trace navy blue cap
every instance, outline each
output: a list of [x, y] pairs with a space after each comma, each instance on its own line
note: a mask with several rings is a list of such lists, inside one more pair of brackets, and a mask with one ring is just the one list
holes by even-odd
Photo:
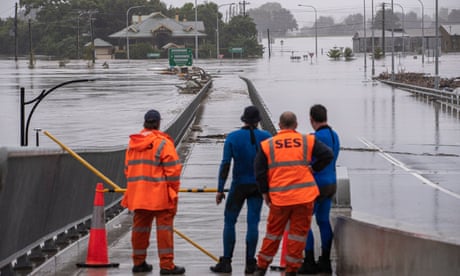
[[157, 110], [151, 109], [153, 110], [150, 110], [145, 114], [144, 119], [146, 121], [157, 121], [157, 122], [161, 120], [161, 118], [160, 114]]

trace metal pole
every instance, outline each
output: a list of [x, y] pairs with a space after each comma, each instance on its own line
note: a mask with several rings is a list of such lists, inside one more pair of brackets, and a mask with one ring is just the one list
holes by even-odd
[[363, 20], [364, 38], [364, 70], [366, 74], [367, 72], [367, 45], [366, 28], [366, 2], [367, 1], [363, 0], [363, 7], [364, 5], [363, 14]]
[[[394, 23], [393, 21], [391, 31], [392, 29], [391, 35], [392, 39], [391, 48], [392, 46], [391, 63], [392, 71], [391, 80], [393, 81], [395, 80], [394, 63]], [[392, 16], [394, 16], [394, 9], [393, 0], [391, 0], [391, 6]]]
[[435, 83], [434, 88], [437, 89], [439, 88], [439, 39], [438, 35], [439, 30], [438, 11], [438, 0], [436, 0], [435, 3], [435, 48]]
[[20, 145], [23, 146], [27, 146], [27, 143], [25, 137], [25, 89], [26, 88], [22, 87], [20, 89], [20, 100], [21, 104], [20, 109], [20, 137], [21, 141]]
[[318, 58], [318, 43], [317, 39], [318, 35], [317, 22], [317, 11], [315, 7], [311, 5], [298, 4], [298, 6], [305, 7], [309, 7], [313, 9], [315, 13], [315, 48], [316, 62]]
[[396, 5], [400, 7], [402, 11], [402, 29], [401, 33], [402, 41], [402, 51], [403, 57], [405, 52], [404, 37], [404, 27], [405, 15], [403, 6], [397, 3], [394, 3], [394, 5]]
[[144, 7], [144, 5], [141, 5], [137, 6], [133, 6], [128, 8], [126, 14], [126, 53], [128, 61], [130, 59], [129, 48], [129, 38], [128, 34], [129, 22], [129, 12], [130, 10], [135, 8]]
[[371, 14], [372, 20], [371, 18], [372, 30], [372, 68], [371, 70], [372, 78], [375, 74], [375, 53], [374, 36], [374, 1], [372, 0], [371, 4], [372, 6], [372, 10]]
[[216, 20], [216, 53], [216, 58], [219, 59], [220, 52], [219, 41], [219, 8], [223, 6], [230, 6], [230, 7], [236, 3], [228, 3], [230, 4], [225, 4], [219, 5], [217, 9]]
[[424, 28], [424, 6], [422, 1], [420, 0], [418, 0], [421, 5], [422, 9], [421, 21], [422, 33], [422, 64], [424, 64], [425, 49], [425, 45]]
[[195, 24], [194, 22], [195, 26], [195, 59], [198, 60], [198, 39], [197, 22], [197, 0], [195, 0]]

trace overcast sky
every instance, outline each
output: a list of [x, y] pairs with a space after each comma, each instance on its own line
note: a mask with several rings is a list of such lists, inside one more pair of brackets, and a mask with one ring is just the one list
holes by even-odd
[[[277, 2], [281, 3], [282, 7], [291, 11], [300, 26], [307, 25], [311, 25], [314, 20], [314, 14], [313, 9], [306, 7], [299, 7], [297, 4], [310, 5], [315, 7], [319, 16], [333, 16], [336, 22], [339, 22], [349, 14], [363, 13], [363, 4], [366, 3], [366, 17], [371, 17], [371, 6], [372, 0], [283, 0], [274, 0], [270, 1], [262, 0], [248, 0], [247, 9], [258, 8], [263, 4], [269, 2]], [[5, 18], [10, 16], [14, 16], [14, 3], [19, 0], [0, 0], [0, 17]], [[412, 11], [417, 12], [419, 15], [421, 11], [421, 6], [418, 0], [399, 0], [393, 2], [402, 6], [405, 13]], [[438, 4], [439, 8], [443, 7], [451, 9], [460, 9], [460, 0], [438, 0]], [[425, 13], [433, 17], [434, 12], [435, 0], [420, 0], [424, 3]], [[195, 0], [163, 0], [162, 2], [166, 3], [168, 7], [171, 5], [175, 7], [179, 7], [188, 2], [195, 3]], [[207, 2], [213, 2], [219, 4], [238, 3], [242, 3], [244, 0], [215, 0]], [[396, 4], [394, 12], [401, 12], [401, 8]], [[382, 0], [373, 0], [375, 6], [382, 3]], [[221, 7], [219, 11], [224, 14], [226, 7]], [[196, 0], [199, 5], [207, 1], [202, 0]], [[388, 3], [392, 0], [383, 0]]]

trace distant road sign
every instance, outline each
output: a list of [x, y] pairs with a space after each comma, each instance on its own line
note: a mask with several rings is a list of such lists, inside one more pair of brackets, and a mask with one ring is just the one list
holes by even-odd
[[169, 59], [169, 65], [172, 66], [192, 66], [193, 62], [193, 58], [192, 49], [188, 48], [170, 48], [168, 53]]
[[230, 47], [229, 52], [233, 54], [234, 53], [238, 54], [242, 54], [244, 50], [243, 48], [231, 48]]

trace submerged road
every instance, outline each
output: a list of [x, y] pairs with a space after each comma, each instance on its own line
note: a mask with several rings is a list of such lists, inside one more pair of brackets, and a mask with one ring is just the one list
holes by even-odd
[[[460, 215], [460, 185], [458, 180], [460, 163], [460, 114], [436, 102], [418, 98], [408, 93], [371, 80], [369, 75], [364, 72], [362, 57], [350, 62], [328, 60], [326, 56], [318, 56], [318, 63], [308, 61], [290, 62], [289, 55], [275, 52], [271, 59], [251, 60], [200, 60], [198, 65], [211, 73], [221, 85], [216, 86], [223, 100], [216, 102], [217, 115], [242, 109], [245, 105], [235, 95], [245, 96], [245, 85], [237, 76], [242, 75], [252, 81], [271, 113], [275, 126], [282, 111], [292, 110], [299, 116], [299, 131], [310, 132], [307, 111], [312, 104], [321, 103], [329, 109], [329, 123], [340, 133], [342, 148], [338, 164], [347, 167], [351, 185], [352, 217], [369, 222], [417, 233], [460, 244]], [[18, 69], [7, 65], [2, 60], [0, 77], [2, 93], [0, 104], [1, 128], [9, 131], [1, 132], [1, 145], [11, 145], [17, 142], [18, 104], [18, 86], [26, 84], [27, 90], [35, 93], [56, 84], [56, 80], [62, 81], [81, 77], [96, 76], [106, 78], [101, 82], [96, 82], [94, 86], [64, 90], [71, 93], [56, 93], [38, 109], [32, 127], [42, 127], [61, 137], [73, 147], [88, 147], [126, 144], [129, 133], [138, 131], [139, 119], [148, 107], [161, 106], [167, 123], [190, 98], [186, 95], [179, 95], [173, 85], [181, 83], [176, 78], [158, 75], [148, 68], [164, 67], [164, 61], [114, 61], [109, 70], [78, 68], [59, 68], [52, 62], [41, 62], [41, 67], [32, 71], [23, 66]], [[203, 176], [209, 169], [207, 183], [190, 177], [184, 185], [215, 185], [216, 170], [209, 166], [217, 161], [219, 155], [203, 155], [198, 163]], [[460, 55], [446, 55], [441, 56], [441, 76], [460, 75]], [[421, 68], [420, 61], [408, 57], [402, 58], [398, 67], [407, 71], [433, 72], [434, 64], [428, 62]], [[224, 121], [225, 126], [216, 126], [212, 118], [205, 121], [211, 134], [221, 134], [239, 126], [239, 116], [229, 116], [236, 121]], [[376, 73], [387, 71], [390, 65], [388, 58], [376, 62]], [[306, 44], [287, 39], [283, 42], [286, 47], [300, 47]], [[218, 147], [217, 140], [202, 138], [212, 146]], [[211, 212], [217, 209], [211, 203], [205, 210]], [[238, 108], [230, 104], [232, 100], [242, 105]], [[108, 126], [114, 127], [107, 132], [103, 130]], [[207, 216], [199, 215], [204, 221]], [[202, 203], [199, 199], [190, 200]]]

